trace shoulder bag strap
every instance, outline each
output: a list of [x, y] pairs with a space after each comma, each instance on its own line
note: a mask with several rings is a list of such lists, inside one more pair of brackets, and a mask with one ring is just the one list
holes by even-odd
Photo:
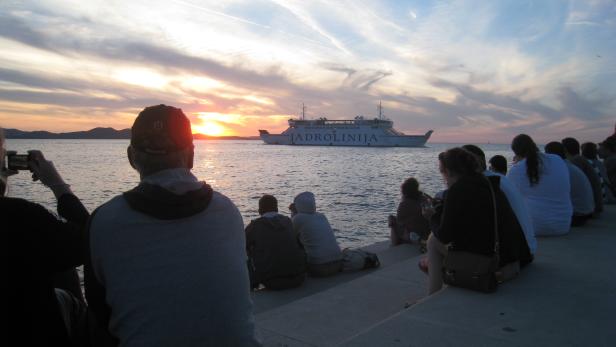
[[493, 206], [494, 216], [494, 227], [495, 237], [494, 252], [497, 259], [499, 259], [500, 255], [500, 250], [499, 248], [500, 246], [498, 230], [498, 226], [497, 211], [496, 200], [494, 190], [492, 186], [492, 184], [488, 177], [484, 176], [486, 180], [491, 193]]

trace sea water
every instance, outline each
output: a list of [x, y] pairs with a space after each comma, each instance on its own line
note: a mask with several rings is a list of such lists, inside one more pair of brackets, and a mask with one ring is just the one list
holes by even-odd
[[[264, 194], [272, 194], [278, 199], [280, 213], [289, 214], [288, 206], [299, 192], [310, 191], [316, 195], [317, 210], [325, 214], [334, 229], [339, 242], [344, 247], [354, 247], [388, 239], [387, 215], [395, 214], [400, 198], [400, 185], [408, 176], [417, 178], [423, 191], [432, 195], [446, 187], [438, 170], [438, 154], [456, 144], [429, 144], [421, 148], [326, 147], [308, 146], [288, 146], [266, 145], [259, 141], [213, 141], [200, 140], [195, 142], [194, 174], [230, 198], [237, 206], [246, 224], [258, 216], [258, 199]], [[138, 185], [139, 176], [129, 165], [126, 155], [128, 140], [36, 140], [8, 139], [6, 148], [23, 153], [30, 149], [40, 149], [55, 166], [90, 211], [117, 195]], [[32, 182], [30, 172], [22, 172], [10, 178], [9, 196], [24, 198], [41, 204], [55, 212], [56, 202], [51, 191], [39, 183]], [[480, 145], [488, 158], [496, 154], [504, 155], [510, 162], [512, 155], [508, 145]]]

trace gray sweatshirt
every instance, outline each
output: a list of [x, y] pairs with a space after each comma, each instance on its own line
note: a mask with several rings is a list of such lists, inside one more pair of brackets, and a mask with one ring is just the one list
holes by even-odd
[[299, 238], [305, 249], [307, 256], [308, 264], [322, 264], [342, 259], [342, 254], [331, 227], [326, 217], [322, 214], [316, 211], [316, 204], [314, 194], [310, 192], [304, 192], [295, 197], [294, 202], [297, 212], [292, 219], [294, 231], [299, 234]]
[[255, 334], [247, 271], [243, 221], [236, 207], [229, 199], [198, 180], [187, 170], [175, 169], [160, 172], [145, 178], [137, 188], [113, 199], [99, 208], [93, 215], [89, 231], [90, 239], [90, 260], [86, 267], [86, 291], [93, 310], [99, 320], [106, 321], [110, 333], [118, 339], [120, 346], [259, 346]]

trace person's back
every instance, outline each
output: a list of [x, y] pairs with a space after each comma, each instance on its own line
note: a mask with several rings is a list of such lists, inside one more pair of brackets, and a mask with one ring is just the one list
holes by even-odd
[[507, 164], [506, 159], [502, 156], [496, 155], [490, 159], [490, 170], [487, 170], [486, 159], [485, 154], [481, 148], [472, 144], [468, 144], [461, 147], [474, 154], [477, 158], [484, 175], [488, 177], [498, 176], [499, 188], [506, 197], [509, 205], [515, 215], [518, 223], [523, 230], [524, 236], [531, 254], [535, 254], [537, 246], [534, 230], [530, 214], [524, 198], [521, 194], [516, 186], [511, 183], [509, 179], [505, 176], [507, 169]]
[[316, 212], [316, 206], [314, 196], [311, 192], [304, 192], [295, 197], [294, 202], [297, 212], [292, 219], [294, 231], [298, 234], [300, 240], [306, 252], [309, 266], [309, 270], [312, 265], [321, 265], [331, 263], [341, 263], [342, 255], [341, 251], [329, 222], [323, 213]]
[[430, 230], [429, 221], [422, 215], [421, 206], [424, 201], [429, 201], [430, 198], [419, 189], [419, 181], [412, 177], [405, 180], [401, 186], [401, 191], [402, 199], [398, 206], [396, 216], [390, 216], [390, 227], [392, 228], [390, 238], [393, 246], [403, 243], [409, 243], [418, 242], [427, 240]]
[[593, 191], [587, 176], [575, 165], [568, 161], [565, 161], [569, 172], [570, 180], [571, 193], [570, 193], [573, 210], [573, 216], [588, 216], [592, 215], [595, 206], [594, 205]]
[[603, 159], [603, 163], [605, 167], [608, 178], [611, 184], [612, 193], [616, 196], [616, 134], [607, 138], [600, 144], [598, 152], [600, 157]]
[[603, 195], [602, 193], [600, 177], [595, 171], [593, 167], [580, 153], [580, 144], [575, 138], [564, 138], [561, 142], [565, 148], [568, 160], [582, 171], [586, 176], [591, 186], [594, 200], [594, 213], [597, 217], [603, 210]]
[[531, 254], [535, 254], [537, 247], [537, 243], [534, 228], [529, 210], [525, 200], [518, 189], [506, 176], [490, 171], [484, 171], [484, 175], [488, 177], [493, 176], [499, 176], [499, 188], [506, 197], [510, 207], [514, 214], [522, 230]]
[[538, 183], [531, 184], [527, 175], [527, 164], [525, 158], [512, 166], [507, 176], [519, 189], [525, 199], [532, 218], [535, 235], [561, 235], [569, 232], [570, 220], [572, 213], [572, 206], [570, 196], [570, 186], [568, 170], [564, 162], [560, 157], [550, 154], [538, 154], [541, 160]]
[[306, 255], [294, 231], [291, 219], [278, 213], [277, 202], [272, 195], [264, 195], [259, 202], [259, 211], [261, 217], [252, 221], [246, 228], [246, 247], [249, 259], [249, 271], [251, 279], [251, 287], [255, 288], [262, 283], [266, 288], [278, 290], [297, 287], [303, 283], [306, 271]]
[[[89, 230], [89, 262], [85, 267], [86, 295], [97, 321], [107, 328], [121, 346], [202, 346], [207, 345], [252, 346], [260, 344], [255, 339], [246, 260], [245, 242], [242, 218], [234, 204], [225, 196], [215, 191], [192, 175], [192, 138], [188, 121], [180, 110], [161, 106], [145, 109], [136, 120], [129, 150], [129, 160], [142, 176], [141, 183], [134, 189], [114, 198], [97, 209], [91, 219]], [[175, 136], [155, 133], [161, 129], [177, 127], [174, 122], [187, 122], [184, 130], [187, 143], [177, 150], [177, 137], [165, 142], [160, 154], [149, 147], [161, 136]], [[147, 166], [177, 157], [182, 158], [180, 166], [149, 172]], [[140, 128], [153, 124], [153, 133], [144, 144], [137, 140]], [[152, 113], [165, 116], [159, 120]], [[138, 124], [143, 114], [145, 124]], [[174, 142], [170, 150], [165, 147]]]

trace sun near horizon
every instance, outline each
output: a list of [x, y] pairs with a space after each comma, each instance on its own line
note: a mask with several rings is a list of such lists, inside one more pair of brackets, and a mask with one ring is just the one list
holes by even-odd
[[230, 136], [235, 135], [223, 126], [214, 121], [207, 121], [200, 124], [192, 124], [192, 134], [201, 134], [211, 136]]
[[196, 118], [192, 122], [192, 131], [194, 135], [196, 133], [211, 136], [238, 136], [237, 131], [231, 128], [234, 125], [243, 125], [241, 120], [242, 116], [238, 114], [227, 114], [216, 112], [195, 112]]

